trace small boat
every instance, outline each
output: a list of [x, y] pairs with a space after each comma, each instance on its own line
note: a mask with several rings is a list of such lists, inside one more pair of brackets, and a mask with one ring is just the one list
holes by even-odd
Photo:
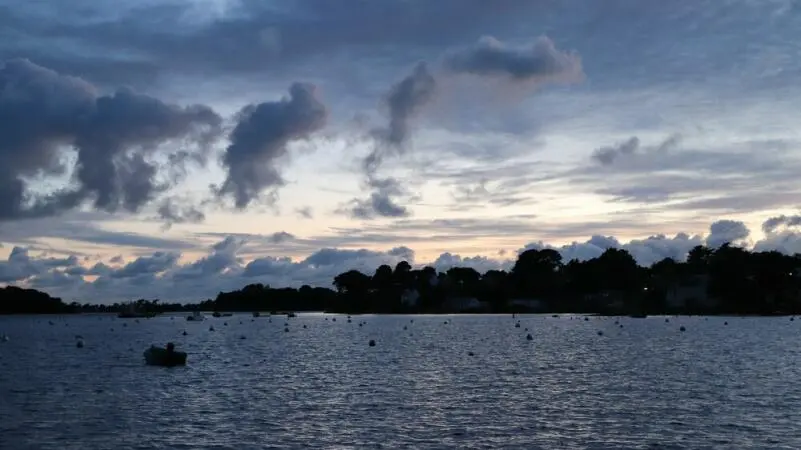
[[184, 352], [175, 351], [173, 343], [168, 343], [167, 348], [163, 348], [153, 345], [143, 353], [147, 365], [161, 366], [166, 367], [182, 366], [186, 364], [187, 354]]
[[211, 315], [216, 318], [222, 317], [222, 314], [220, 312], [216, 311]]
[[191, 316], [187, 316], [187, 321], [202, 321], [206, 318], [198, 311], [193, 311]]
[[647, 314], [644, 314], [638, 313], [636, 314], [630, 314], [629, 317], [632, 318], [647, 318]]
[[118, 318], [151, 318], [156, 316], [157, 314], [152, 312], [138, 311], [134, 304], [130, 304], [127, 310], [119, 312]]
[[289, 312], [287, 315], [288, 318], [295, 318], [296, 316], [297, 315], [293, 312]]
[[260, 317], [260, 312], [256, 311], [254, 311], [253, 313], [252, 311], [252, 315], [255, 319], [256, 318]]

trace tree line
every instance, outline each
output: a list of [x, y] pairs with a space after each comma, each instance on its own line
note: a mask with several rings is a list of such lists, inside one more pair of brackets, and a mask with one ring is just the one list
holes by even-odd
[[[132, 303], [135, 310], [151, 313], [190, 311], [323, 311], [347, 313], [425, 313], [454, 312], [451, 299], [471, 299], [481, 312], [507, 313], [537, 305], [536, 311], [546, 313], [673, 314], [798, 314], [801, 310], [801, 255], [787, 255], [777, 252], [753, 252], [735, 246], [725, 245], [717, 249], [701, 246], [694, 247], [683, 262], [665, 259], [647, 267], [639, 266], [630, 253], [623, 249], [610, 248], [595, 259], [563, 261], [561, 254], [554, 249], [532, 249], [521, 252], [510, 270], [490, 270], [483, 274], [470, 267], [453, 267], [442, 273], [431, 267], [416, 269], [403, 260], [394, 267], [383, 265], [370, 274], [351, 269], [334, 277], [331, 289], [318, 287], [276, 288], [261, 284], [250, 284], [239, 290], [219, 293], [215, 298], [192, 304], [162, 303], [157, 300], [139, 300]], [[130, 308], [131, 303], [107, 305], [68, 303], [35, 290], [7, 287], [0, 290], [0, 314], [68, 313], [115, 312]]]

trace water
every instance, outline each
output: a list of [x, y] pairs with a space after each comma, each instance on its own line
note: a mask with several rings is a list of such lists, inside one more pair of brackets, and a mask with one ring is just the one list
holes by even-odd
[[[639, 448], [697, 449], [710, 448], [801, 448], [800, 338], [801, 322], [782, 318], [675, 318], [619, 319], [625, 328], [615, 325], [616, 318], [522, 317], [520, 329], [509, 316], [354, 316], [352, 324], [340, 315], [335, 323], [323, 315], [303, 314], [293, 319], [238, 316], [189, 323], [181, 316], [136, 321], [105, 316], [0, 317], [0, 331], [11, 338], [0, 345], [0, 449], [115, 449], [445, 448], [612, 449]], [[142, 352], [152, 343], [163, 344], [169, 341], [189, 353], [188, 367], [170, 369], [144, 366]], [[85, 348], [76, 348], [74, 335], [83, 335]]]

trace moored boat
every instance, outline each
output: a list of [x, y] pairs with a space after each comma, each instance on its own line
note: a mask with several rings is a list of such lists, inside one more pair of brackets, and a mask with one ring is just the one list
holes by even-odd
[[186, 352], [179, 352], [174, 350], [174, 343], [168, 343], [166, 348], [163, 348], [153, 345], [143, 353], [146, 364], [151, 365], [168, 367], [181, 366], [186, 364], [187, 356]]
[[202, 321], [206, 318], [198, 311], [193, 311], [191, 316], [187, 316], [187, 321]]

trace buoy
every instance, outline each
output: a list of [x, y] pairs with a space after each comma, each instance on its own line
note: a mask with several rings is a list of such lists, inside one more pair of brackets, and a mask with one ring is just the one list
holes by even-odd
[[624, 327], [622, 323], [621, 325], [620, 323], [619, 328], [623, 328]]
[[227, 326], [228, 325], [227, 322], [223, 322], [225, 323], [222, 325]]
[[589, 319], [590, 318], [586, 317], [585, 316], [584, 321], [589, 321]]
[[520, 328], [520, 323], [516, 323], [515, 326], [515, 328]]
[[289, 328], [288, 327], [284, 329], [285, 332], [289, 332]]
[[246, 339], [246, 336], [242, 335], [243, 336], [240, 336], [241, 341], [242, 340]]
[[123, 323], [123, 327], [127, 327], [127, 323]]
[[304, 324], [303, 327], [305, 330], [307, 327], [307, 325]]
[[183, 331], [182, 335], [185, 336], [186, 336], [189, 334], [185, 331]]
[[474, 354], [471, 350], [471, 352], [468, 352], [468, 356], [474, 356]]
[[376, 344], [375, 340], [370, 340], [368, 344], [370, 347], [374, 347]]
[[725, 320], [724, 325], [728, 325], [728, 322], [726, 321]]
[[600, 330], [596, 333], [600, 336], [603, 336], [603, 331], [600, 331]]
[[669, 323], [669, 319], [667, 317], [665, 320], [665, 323]]
[[332, 318], [332, 322], [333, 320], [335, 323], [336, 319], [337, 318]]
[[531, 334], [527, 334], [526, 339], [529, 341], [533, 340], [533, 336]]
[[209, 329], [209, 331], [215, 331], [214, 327], [212, 326], [210, 326]]
[[408, 328], [409, 327], [405, 326], [404, 325], [403, 330], [407, 330]]
[[682, 327], [681, 325], [680, 330], [682, 332], [686, 331], [686, 329], [683, 325]]

